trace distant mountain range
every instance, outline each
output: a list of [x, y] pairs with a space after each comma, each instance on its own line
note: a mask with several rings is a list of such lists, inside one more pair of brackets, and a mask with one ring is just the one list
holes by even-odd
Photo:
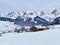
[[[16, 14], [14, 11], [9, 13], [8, 14], [3, 16], [4, 17], [0, 16], [0, 21], [5, 21], [14, 22], [15, 25], [26, 26], [32, 26], [39, 25], [43, 26], [56, 25], [60, 24], [60, 10], [56, 9], [54, 10], [49, 14], [42, 12], [44, 11], [38, 12], [24, 12], [24, 11], [21, 13], [17, 12]], [[54, 21], [51, 21], [52, 20]]]

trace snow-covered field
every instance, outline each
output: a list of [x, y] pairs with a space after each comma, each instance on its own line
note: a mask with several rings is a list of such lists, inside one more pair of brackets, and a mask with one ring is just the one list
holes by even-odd
[[51, 29], [47, 31], [34, 32], [27, 33], [29, 32], [25, 33], [14, 33], [2, 34], [4, 35], [0, 37], [0, 45], [60, 45], [60, 34], [59, 36], [60, 32], [60, 29], [55, 29], [51, 30]]

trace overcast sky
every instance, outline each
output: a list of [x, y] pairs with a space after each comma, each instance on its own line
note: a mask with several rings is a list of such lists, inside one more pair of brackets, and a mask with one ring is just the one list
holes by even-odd
[[22, 11], [32, 11], [30, 10], [34, 11], [38, 11], [43, 10], [46, 12], [49, 12], [56, 8], [60, 8], [60, 0], [0, 0], [0, 13], [4, 12], [2, 13], [12, 11], [19, 11], [17, 12]]

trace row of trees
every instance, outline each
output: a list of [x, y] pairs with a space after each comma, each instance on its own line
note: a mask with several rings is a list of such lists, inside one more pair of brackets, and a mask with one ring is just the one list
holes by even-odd
[[14, 30], [2, 31], [2, 33], [0, 33], [0, 35], [1, 37], [1, 34], [10, 33], [18, 33], [29, 32], [35, 32], [39, 31], [48, 30], [50, 28], [38, 28], [34, 26], [32, 26], [32, 27], [28, 29], [22, 28], [19, 29], [15, 28], [15, 30]]

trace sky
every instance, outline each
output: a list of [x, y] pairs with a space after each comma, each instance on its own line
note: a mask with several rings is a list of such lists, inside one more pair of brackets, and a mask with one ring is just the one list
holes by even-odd
[[[11, 33], [9, 37], [9, 34], [4, 35], [1, 37], [0, 38], [0, 45], [60, 45], [60, 38], [59, 33], [60, 35], [60, 30], [58, 29], [57, 29], [53, 31], [48, 31], [36, 33], [28, 33], [14, 34], [12, 35]], [[55, 9], [59, 9], [60, 7], [60, 0], [0, 0], [0, 16], [2, 14], [6, 14], [7, 12], [14, 11], [18, 12], [25, 11], [41, 11], [42, 10], [46, 12], [50, 12]], [[58, 31], [57, 32], [57, 30], [58, 30]]]
[[12, 11], [20, 12], [23, 11], [41, 11], [42, 10], [46, 12], [50, 12], [55, 9], [59, 9], [60, 7], [60, 0], [0, 0], [0, 13], [3, 13], [1, 14], [6, 13]]

